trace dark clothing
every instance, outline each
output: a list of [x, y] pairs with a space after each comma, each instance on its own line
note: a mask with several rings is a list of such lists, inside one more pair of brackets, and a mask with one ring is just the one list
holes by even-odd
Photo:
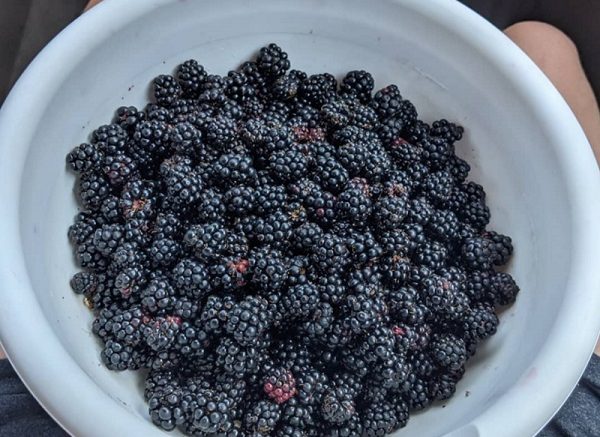
[[[0, 47], [0, 103], [25, 67], [46, 42], [80, 13], [87, 0], [3, 0], [0, 22], [0, 40], [4, 42]], [[600, 0], [580, 0], [569, 2], [558, 0], [466, 0], [462, 2], [473, 8], [497, 26], [503, 28], [518, 21], [529, 20], [545, 21], [558, 27], [570, 36], [578, 46], [584, 67], [592, 84], [596, 96], [600, 97], [600, 26], [596, 26], [600, 13]], [[0, 437], [23, 436], [65, 436], [64, 431], [49, 417], [27, 391], [6, 360], [0, 360]], [[600, 436], [600, 358], [594, 356], [588, 366], [586, 372], [571, 396], [553, 420], [539, 435], [545, 437], [564, 436], [571, 437]]]

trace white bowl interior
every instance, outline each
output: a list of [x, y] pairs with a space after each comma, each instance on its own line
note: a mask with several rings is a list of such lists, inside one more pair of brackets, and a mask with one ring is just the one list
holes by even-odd
[[[397, 435], [440, 436], [466, 425], [508, 393], [521, 390], [532, 377], [531, 364], [547, 341], [563, 302], [571, 265], [572, 220], [563, 165], [551, 146], [554, 142], [519, 89], [472, 42], [416, 11], [415, 4], [383, 1], [371, 8], [359, 1], [262, 2], [254, 7], [248, 2], [229, 0], [220, 2], [150, 1], [145, 7], [147, 11], [124, 27], [125, 18], [105, 23], [111, 32], [100, 32], [100, 39], [86, 33], [87, 54], [74, 53], [78, 60], [72, 69], [67, 67], [46, 101], [38, 103], [45, 106], [30, 143], [21, 181], [20, 232], [28, 275], [43, 313], [68, 354], [98, 387], [139, 421], [148, 436], [155, 432], [148, 424], [140, 377], [133, 372], [116, 373], [106, 370], [99, 361], [99, 344], [90, 332], [91, 314], [69, 288], [69, 278], [77, 270], [65, 232], [78, 210], [73, 193], [74, 176], [65, 170], [64, 155], [75, 145], [86, 140], [93, 127], [110, 122], [114, 109], [121, 105], [144, 105], [148, 98], [148, 82], [157, 74], [171, 72], [178, 63], [196, 57], [209, 71], [223, 74], [253, 55], [264, 43], [277, 42], [288, 52], [293, 66], [311, 73], [329, 71], [340, 75], [351, 69], [365, 69], [373, 73], [378, 87], [394, 82], [415, 103], [422, 118], [429, 122], [442, 117], [464, 124], [467, 133], [456, 149], [472, 166], [471, 177], [485, 187], [492, 212], [492, 228], [512, 236], [516, 250], [509, 268], [522, 289], [516, 304], [502, 313], [499, 331], [472, 360], [454, 398], [411, 417], [408, 426]], [[459, 435], [476, 435], [476, 428], [467, 428]], [[459, 21], [464, 10], [456, 8], [451, 11]], [[59, 418], [65, 414], [58, 408], [48, 407]], [[540, 420], [525, 430], [535, 432]]]

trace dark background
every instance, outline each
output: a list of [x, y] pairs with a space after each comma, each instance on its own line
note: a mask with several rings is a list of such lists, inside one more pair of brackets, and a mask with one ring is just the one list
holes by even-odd
[[[0, 0], [0, 103], [3, 101], [11, 86], [28, 64], [50, 39], [81, 13], [88, 0]], [[516, 22], [526, 20], [535, 20], [544, 21], [554, 25], [569, 35], [578, 46], [584, 67], [592, 84], [597, 98], [600, 97], [600, 11], [600, 0], [462, 0], [465, 4], [474, 9], [498, 27], [504, 28]]]

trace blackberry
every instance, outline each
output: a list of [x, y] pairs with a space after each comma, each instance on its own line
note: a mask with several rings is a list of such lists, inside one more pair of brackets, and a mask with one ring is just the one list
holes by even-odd
[[329, 128], [334, 129], [342, 128], [350, 123], [352, 115], [352, 111], [345, 101], [341, 100], [335, 100], [323, 105], [320, 110], [321, 118]]
[[389, 230], [398, 228], [408, 213], [407, 199], [401, 195], [399, 196], [385, 196], [378, 199], [373, 206], [373, 214], [372, 218], [375, 226], [380, 229]]
[[128, 134], [122, 127], [117, 124], [111, 124], [109, 125], [104, 125], [99, 127], [92, 133], [91, 140], [92, 144], [98, 147], [98, 149], [106, 155], [116, 155], [125, 151], [128, 139]]
[[179, 84], [173, 76], [167, 75], [160, 75], [154, 79], [153, 83], [154, 87], [154, 97], [157, 104], [164, 106], [170, 106], [182, 94], [182, 90]]
[[462, 261], [467, 268], [474, 270], [490, 270], [498, 258], [496, 250], [496, 246], [492, 240], [484, 237], [472, 237], [464, 240], [460, 250]]
[[465, 364], [467, 357], [466, 346], [464, 340], [451, 334], [441, 334], [434, 337], [430, 345], [432, 357], [439, 367], [453, 371], [458, 370]]
[[211, 119], [208, 123], [203, 126], [203, 133], [208, 144], [218, 149], [224, 149], [235, 139], [236, 129], [235, 123], [232, 119], [221, 116], [217, 116]]
[[354, 105], [352, 111], [352, 115], [351, 124], [365, 130], [375, 130], [379, 125], [379, 121], [376, 113], [371, 107], [363, 105]]
[[114, 116], [113, 123], [118, 125], [129, 133], [133, 133], [137, 124], [145, 120], [146, 114], [142, 111], [138, 110], [135, 106], [122, 106], [117, 109]]
[[315, 108], [320, 108], [325, 104], [331, 101], [335, 98], [337, 83], [335, 77], [328, 73], [310, 75], [306, 80], [302, 82], [298, 91], [298, 94], [301, 99]]
[[356, 334], [363, 334], [375, 325], [379, 321], [386, 311], [385, 303], [377, 298], [373, 299], [361, 294], [357, 295], [351, 295], [347, 296], [342, 305], [342, 311], [344, 315], [343, 320], [344, 326]]
[[440, 137], [451, 143], [458, 141], [462, 138], [465, 129], [461, 126], [451, 122], [445, 119], [441, 119], [433, 122], [430, 132], [432, 136]]
[[225, 214], [226, 208], [224, 203], [222, 194], [216, 190], [212, 189], [205, 189], [200, 193], [198, 203], [197, 201], [196, 216], [199, 221], [206, 223], [215, 222], [221, 222]]
[[311, 406], [301, 404], [294, 398], [287, 400], [282, 408], [281, 424], [288, 425], [295, 429], [303, 430], [314, 425], [313, 418], [313, 410]]
[[394, 257], [398, 257], [402, 258], [407, 256], [411, 252], [412, 246], [411, 237], [403, 231], [399, 229], [393, 229], [395, 230], [384, 231], [378, 234], [379, 240], [385, 254]]
[[332, 233], [325, 233], [318, 241], [316, 247], [313, 247], [311, 258], [314, 265], [324, 273], [331, 273], [339, 271], [349, 262], [348, 257], [348, 249], [345, 243], [344, 239]]
[[461, 227], [458, 219], [454, 213], [448, 210], [434, 210], [431, 214], [425, 227], [429, 232], [432, 237], [439, 241], [446, 242], [452, 242], [458, 238], [458, 229]]
[[446, 169], [458, 183], [464, 183], [469, 174], [471, 167], [466, 161], [455, 155], [452, 155], [448, 161]]
[[251, 254], [250, 259], [250, 267], [252, 271], [252, 275], [251, 282], [257, 286], [261, 292], [268, 291], [276, 291], [282, 288], [286, 280], [287, 274], [287, 261], [279, 251], [264, 250], [258, 250]]
[[169, 310], [173, 307], [175, 299], [175, 290], [169, 282], [167, 278], [163, 277], [154, 278], [141, 293], [141, 303], [149, 312], [154, 313], [161, 311], [165, 311]]
[[285, 187], [278, 185], [262, 184], [256, 188], [256, 212], [260, 215], [268, 214], [283, 208], [288, 202], [288, 198], [286, 192]]
[[471, 225], [474, 229], [478, 231], [482, 231], [488, 224], [490, 220], [490, 213], [489, 209], [484, 202], [480, 201], [473, 201], [466, 204], [462, 210], [457, 212], [457, 215], [467, 224]]
[[149, 173], [149, 168], [151, 168], [167, 154], [171, 128], [170, 125], [162, 121], [150, 120], [137, 124], [133, 137], [136, 147], [130, 148], [129, 153], [137, 162], [139, 168], [144, 172]]
[[411, 368], [402, 354], [390, 354], [390, 356], [378, 363], [372, 371], [373, 379], [382, 387], [389, 390], [397, 390], [403, 387], [408, 379]]
[[209, 281], [208, 269], [202, 264], [190, 259], [182, 259], [173, 268], [172, 275], [173, 283], [180, 293], [192, 299], [197, 299], [201, 298], [211, 291], [212, 287]]
[[176, 155], [161, 164], [160, 171], [163, 176], [163, 181], [166, 187], [166, 198], [172, 203], [174, 207], [182, 209], [188, 208], [193, 204], [198, 201], [203, 185], [201, 177], [192, 169], [190, 160], [180, 156]]
[[274, 368], [266, 375], [263, 381], [263, 390], [265, 394], [277, 404], [284, 404], [297, 394], [296, 381], [292, 373], [288, 370], [284, 368]]
[[206, 261], [210, 261], [214, 259], [219, 255], [223, 253], [227, 232], [223, 226], [217, 223], [205, 223], [207, 224], [194, 225], [190, 226], [186, 231], [183, 238], [183, 244], [192, 250], [197, 258]]
[[87, 143], [82, 143], [71, 151], [67, 156], [67, 162], [71, 169], [79, 173], [83, 173], [93, 169], [99, 167], [103, 161], [104, 153], [100, 151], [98, 146]]
[[198, 64], [196, 60], [191, 59], [178, 66], [176, 76], [185, 96], [189, 98], [198, 97], [201, 86], [207, 76], [207, 74], [202, 65]]
[[256, 171], [252, 165], [252, 158], [248, 156], [235, 154], [223, 154], [214, 164], [212, 174], [212, 180], [216, 183], [228, 187], [243, 184], [253, 185], [256, 180]]
[[383, 249], [371, 232], [367, 230], [363, 232], [351, 232], [346, 239], [346, 245], [349, 251], [351, 257], [355, 265], [360, 265], [378, 261], [383, 254]]
[[418, 294], [416, 289], [409, 286], [407, 287], [402, 287], [391, 291], [387, 298], [387, 304], [390, 315], [394, 321], [413, 325], [422, 323], [424, 320], [426, 311], [419, 303], [417, 298]]
[[78, 272], [71, 278], [70, 283], [71, 287], [76, 294], [83, 294], [87, 295], [92, 294], [95, 290], [98, 284], [98, 278], [96, 274], [89, 272]]
[[104, 200], [111, 194], [112, 189], [107, 179], [101, 174], [94, 172], [91, 172], [82, 174], [79, 180], [79, 195], [83, 206], [87, 209], [95, 210], [99, 208]]
[[398, 136], [385, 144], [388, 153], [390, 157], [399, 167], [404, 168], [410, 167], [413, 163], [421, 161], [423, 150], [421, 146], [413, 144]]
[[183, 424], [185, 419], [184, 413], [180, 405], [181, 401], [182, 393], [181, 389], [171, 386], [160, 396], [152, 396], [148, 401], [149, 412], [151, 420], [154, 424], [167, 431], [171, 431], [179, 425]]
[[477, 342], [484, 340], [495, 334], [499, 323], [499, 320], [492, 307], [485, 305], [479, 304], [476, 305], [468, 311], [463, 319], [462, 327], [465, 337], [470, 340]]
[[184, 122], [176, 124], [171, 133], [171, 141], [172, 147], [175, 153], [185, 155], [195, 159], [200, 159], [208, 157], [202, 142], [202, 132], [189, 122]]
[[182, 226], [181, 222], [174, 214], [170, 213], [160, 213], [157, 217], [154, 223], [153, 233], [157, 239], [166, 238], [174, 238], [178, 239], [181, 235], [182, 231]]
[[437, 371], [437, 366], [431, 353], [417, 352], [413, 352], [410, 356], [409, 361], [410, 367], [415, 374], [420, 377], [426, 378], [430, 378], [436, 369]]
[[292, 239], [293, 245], [296, 250], [301, 253], [310, 252], [318, 243], [323, 234], [323, 231], [317, 224], [308, 222], [293, 230]]
[[336, 219], [337, 214], [336, 207], [337, 199], [332, 193], [316, 188], [312, 188], [309, 192], [303, 199], [302, 202], [306, 209], [308, 215], [311, 220], [322, 226], [327, 227], [331, 225]]
[[334, 318], [333, 309], [329, 303], [319, 303], [317, 307], [313, 311], [309, 318], [302, 324], [301, 329], [304, 334], [309, 338], [316, 339], [325, 334], [333, 322]]
[[230, 430], [233, 425], [229, 414], [230, 408], [232, 402], [225, 393], [218, 392], [209, 388], [201, 388], [191, 394], [189, 401], [183, 407], [187, 410], [188, 424], [188, 428], [186, 431], [190, 434], [203, 434], [224, 433]]
[[508, 236], [498, 233], [494, 231], [488, 231], [483, 235], [489, 239], [495, 244], [496, 252], [497, 257], [495, 263], [497, 265], [503, 265], [507, 263], [511, 256], [513, 251], [512, 239]]
[[226, 192], [223, 197], [223, 202], [228, 212], [235, 216], [244, 216], [251, 213], [255, 207], [256, 201], [256, 195], [255, 191], [252, 187], [240, 185], [232, 188]]
[[431, 126], [421, 120], [417, 120], [416, 122], [407, 128], [407, 135], [406, 139], [410, 142], [415, 144], [426, 138], [428, 138], [431, 130]]
[[147, 220], [152, 219], [155, 213], [156, 207], [155, 185], [151, 182], [143, 180], [132, 180], [124, 186], [119, 201], [120, 214], [127, 220], [137, 219], [142, 220]]
[[312, 283], [305, 283], [307, 284], [298, 285], [289, 288], [283, 295], [281, 299], [280, 305], [282, 313], [289, 319], [286, 322], [296, 319], [307, 320], [311, 314], [316, 308], [319, 303], [319, 294], [317, 289]]
[[236, 303], [233, 297], [229, 295], [211, 295], [208, 298], [200, 316], [200, 322], [203, 328], [206, 332], [218, 335], [223, 332], [231, 311]]
[[337, 200], [337, 216], [343, 219], [359, 224], [363, 223], [369, 216], [371, 212], [372, 204], [368, 185], [365, 180], [359, 179], [352, 179], [345, 190], [340, 193]]
[[362, 413], [362, 436], [367, 437], [376, 437], [385, 435], [391, 433], [397, 429], [399, 425], [395, 409], [392, 404], [386, 401], [382, 401], [373, 404], [364, 409]]
[[254, 347], [250, 346], [245, 347], [238, 344], [235, 340], [225, 337], [219, 344], [216, 349], [217, 359], [217, 365], [226, 373], [232, 375], [242, 376], [255, 371], [258, 365], [258, 352]]
[[247, 259], [238, 257], [230, 256], [232, 257], [223, 257], [219, 258], [209, 267], [211, 287], [216, 289], [221, 288], [227, 290], [231, 290], [245, 286], [247, 283], [249, 271], [248, 272], [249, 262]]
[[317, 288], [319, 292], [321, 301], [329, 303], [332, 305], [336, 305], [343, 300], [346, 294], [346, 287], [344, 282], [340, 276], [336, 274], [325, 275], [325, 276], [318, 274], [312, 274], [310, 276]]
[[419, 142], [422, 152], [422, 159], [431, 169], [440, 169], [446, 165], [454, 154], [454, 149], [451, 143], [449, 143], [442, 138], [434, 137], [425, 137]]
[[121, 186], [129, 180], [137, 176], [137, 165], [131, 158], [123, 154], [113, 156], [107, 156], [104, 160], [104, 165], [103, 170], [111, 184], [117, 186]]
[[275, 428], [281, 415], [281, 409], [279, 405], [269, 401], [263, 400], [258, 402], [254, 405], [249, 407], [244, 417], [244, 427], [247, 432], [262, 435], [269, 435]]
[[451, 175], [445, 171], [441, 171], [428, 174], [423, 181], [422, 188], [425, 195], [431, 202], [438, 205], [442, 205], [449, 199], [452, 192], [452, 187], [454, 182]]
[[99, 227], [103, 224], [101, 220], [100, 223], [92, 214], [91, 212], [79, 212], [75, 218], [73, 223], [68, 230], [68, 236], [70, 241], [76, 245], [79, 245], [85, 242], [95, 231]]
[[297, 94], [301, 83], [306, 77], [305, 73], [295, 70], [291, 70], [288, 74], [277, 78], [271, 87], [271, 93], [275, 99], [282, 101], [293, 99]]
[[227, 86], [225, 91], [228, 96], [232, 99], [237, 102], [243, 103], [248, 99], [254, 96], [256, 92], [254, 88], [249, 82], [247, 76], [242, 73], [235, 71], [230, 71], [227, 76]]
[[439, 269], [445, 266], [448, 259], [448, 251], [444, 245], [436, 241], [428, 241], [424, 244], [419, 246], [416, 251], [414, 258], [418, 263], [434, 269]]
[[175, 341], [181, 326], [181, 318], [170, 316], [164, 317], [156, 317], [144, 326], [142, 333], [144, 340], [148, 347], [155, 351], [164, 351], [169, 349]]
[[272, 43], [267, 46], [261, 48], [257, 57], [256, 62], [258, 69], [263, 75], [271, 80], [283, 75], [290, 67], [290, 63], [288, 59], [288, 55], [276, 44]]
[[235, 340], [243, 346], [253, 344], [269, 326], [270, 322], [269, 317], [266, 311], [266, 302], [264, 299], [251, 296], [247, 296], [246, 298], [235, 305], [229, 313], [225, 328], [228, 333], [232, 335]]
[[423, 281], [423, 289], [421, 292], [421, 298], [426, 306], [433, 311], [444, 311], [447, 307], [451, 305], [456, 289], [454, 283], [445, 279], [433, 276], [431, 276]]
[[269, 157], [269, 162], [268, 166], [270, 173], [275, 179], [285, 183], [297, 180], [305, 176], [309, 166], [309, 159], [304, 151], [300, 147], [296, 147], [287, 150], [274, 153]]
[[105, 366], [110, 370], [118, 371], [131, 370], [135, 370], [139, 368], [139, 364], [136, 359], [136, 354], [132, 346], [121, 344], [123, 343], [113, 340], [108, 340], [105, 344], [101, 353], [101, 359]]
[[404, 110], [405, 110], [402, 97], [396, 85], [389, 85], [376, 92], [369, 104], [377, 113], [381, 120], [387, 119], [389, 117], [401, 115]]
[[[426, 198], [422, 197], [419, 197], [411, 199], [408, 213], [407, 217], [407, 221], [411, 223], [415, 223], [423, 226], [427, 225], [436, 211]], [[446, 214], [445, 211], [442, 215]]]
[[338, 194], [344, 187], [349, 178], [348, 172], [346, 170], [334, 157], [325, 158], [317, 158], [315, 163], [314, 176], [314, 180], [324, 189]]
[[448, 373], [443, 373], [430, 381], [430, 391], [435, 400], [445, 400], [450, 398], [456, 391], [457, 378], [453, 375]]
[[136, 243], [132, 243], [126, 240], [125, 240], [112, 252], [112, 259], [113, 263], [111, 267], [124, 268], [136, 265], [144, 265], [147, 259], [146, 252], [140, 249]]
[[248, 239], [262, 245], [271, 245], [276, 249], [286, 248], [292, 231], [292, 226], [287, 215], [282, 212], [276, 212], [263, 218], [249, 216], [244, 219], [241, 224], [241, 229]]
[[208, 75], [202, 85], [198, 99], [203, 104], [214, 106], [220, 106], [226, 101], [225, 89], [227, 84], [225, 78], [218, 75]]
[[165, 238], [161, 239], [158, 239], [153, 242], [149, 249], [150, 258], [155, 266], [159, 266], [168, 267], [173, 265], [177, 260], [181, 251], [181, 245], [176, 241], [169, 238]]
[[371, 98], [371, 93], [374, 87], [374, 80], [371, 74], [363, 70], [354, 70], [348, 72], [343, 79], [340, 85], [340, 94], [357, 98], [362, 103], [368, 103]]
[[492, 279], [490, 291], [488, 298], [496, 305], [507, 305], [515, 302], [517, 295], [520, 290], [514, 279], [510, 274], [503, 272], [499, 272], [494, 275]]
[[406, 400], [411, 410], [417, 411], [421, 410], [430, 405], [433, 400], [431, 395], [429, 386], [423, 379], [419, 378], [414, 375], [411, 375], [410, 388], [406, 394]]
[[103, 255], [108, 256], [119, 246], [123, 238], [123, 226], [116, 224], [107, 224], [99, 228], [94, 232], [93, 241], [94, 248]]
[[348, 390], [346, 390], [344, 386], [328, 390], [323, 397], [321, 408], [321, 414], [326, 421], [339, 424], [346, 422], [354, 416], [355, 410], [354, 401]]

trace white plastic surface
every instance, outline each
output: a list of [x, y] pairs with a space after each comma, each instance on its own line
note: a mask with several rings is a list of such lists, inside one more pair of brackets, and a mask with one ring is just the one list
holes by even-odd
[[452, 400], [415, 415], [398, 435], [471, 437], [480, 436], [525, 436], [534, 434], [564, 401], [586, 365], [600, 325], [600, 271], [595, 264], [600, 257], [600, 177], [587, 141], [566, 104], [532, 63], [496, 29], [455, 1], [276, 0], [246, 1], [107, 0], [70, 26], [45, 49], [19, 81], [0, 112], [0, 242], [0, 336], [13, 364], [45, 408], [72, 434], [90, 436], [163, 435], [148, 421], [139, 375], [108, 372], [99, 362], [99, 346], [90, 333], [91, 315], [69, 288], [69, 277], [76, 269], [65, 233], [77, 209], [72, 193], [73, 177], [65, 170], [64, 155], [97, 125], [109, 122], [116, 106], [145, 104], [150, 78], [193, 56], [210, 71], [225, 74], [267, 42], [278, 42], [289, 54], [293, 68], [340, 73], [359, 68], [373, 72], [379, 87], [396, 82], [405, 96], [413, 100], [425, 120], [447, 117], [466, 126], [466, 136], [457, 146], [458, 153], [472, 163], [472, 177], [486, 188], [495, 230], [512, 235], [517, 250], [509, 269], [523, 289], [515, 305], [502, 313], [499, 333], [480, 350]]

